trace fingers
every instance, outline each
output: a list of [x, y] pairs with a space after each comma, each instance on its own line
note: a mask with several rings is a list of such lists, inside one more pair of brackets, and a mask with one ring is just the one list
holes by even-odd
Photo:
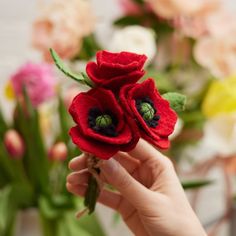
[[[126, 153], [122, 152], [118, 152], [113, 158], [119, 162], [129, 173], [133, 173], [136, 168], [140, 165], [140, 162], [137, 160], [131, 157]], [[84, 154], [81, 155], [72, 159], [69, 164], [69, 168], [74, 171], [79, 171], [87, 168], [87, 156]]]
[[130, 155], [135, 158], [141, 161], [142, 162], [146, 162], [150, 160], [155, 162], [156, 161], [162, 167], [168, 167], [172, 165], [171, 161], [165, 156], [156, 149], [151, 145], [145, 141], [141, 139], [140, 140], [136, 146], [133, 150], [129, 152]]
[[101, 166], [100, 167], [102, 175], [105, 177], [106, 181], [115, 187], [122, 195], [125, 198], [134, 206], [138, 208], [143, 205], [145, 205], [148, 200], [150, 191], [140, 183], [133, 178], [118, 162], [113, 159], [109, 160], [104, 162], [103, 161]]
[[86, 184], [88, 181], [90, 174], [86, 169], [85, 171], [75, 172], [70, 173], [67, 177], [67, 182], [70, 182], [68, 183], [76, 185], [81, 184]]
[[131, 157], [129, 154], [122, 152], [118, 152], [113, 158], [121, 164], [128, 172], [129, 173], [133, 173], [137, 167], [138, 168], [140, 165], [140, 161], [136, 159]]
[[72, 159], [69, 163], [69, 168], [72, 170], [77, 170], [77, 171], [87, 168], [87, 156], [85, 154], [81, 154], [81, 155]]
[[[98, 197], [98, 202], [102, 203], [102, 204], [115, 210], [118, 210], [122, 197], [121, 196], [119, 193], [112, 192], [105, 189], [103, 189], [100, 194], [99, 199]], [[87, 186], [78, 184], [72, 184], [68, 182], [67, 183], [67, 190], [73, 194], [80, 196], [84, 196], [87, 188]]]

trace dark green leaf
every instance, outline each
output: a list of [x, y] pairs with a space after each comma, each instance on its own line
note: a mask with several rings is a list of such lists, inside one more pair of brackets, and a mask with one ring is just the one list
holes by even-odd
[[188, 190], [198, 188], [207, 186], [213, 183], [213, 181], [211, 180], [205, 180], [197, 179], [199, 180], [194, 180], [182, 181], [182, 185], [185, 190]]
[[74, 58], [71, 60], [76, 60], [81, 59], [87, 61], [91, 59], [91, 58], [95, 56], [96, 52], [101, 49], [96, 40], [94, 35], [92, 34], [88, 36], [83, 38], [83, 43], [80, 51], [78, 55]]
[[144, 0], [132, 0], [135, 2], [140, 5], [143, 5], [144, 4]]
[[114, 23], [114, 25], [121, 26], [135, 25], [139, 25], [142, 24], [142, 17], [138, 16], [130, 15], [129, 16], [125, 16], [116, 20]]

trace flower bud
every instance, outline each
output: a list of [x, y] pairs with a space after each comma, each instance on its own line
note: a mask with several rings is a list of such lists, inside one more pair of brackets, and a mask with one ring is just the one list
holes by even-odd
[[25, 147], [24, 142], [22, 138], [19, 133], [15, 130], [13, 129], [11, 129], [7, 131], [4, 136], [4, 143], [7, 150], [11, 157], [15, 159], [21, 159], [24, 154], [25, 150]]
[[68, 151], [67, 152], [67, 147], [64, 142], [59, 142], [55, 144], [54, 144], [49, 151], [49, 156], [51, 160], [56, 161], [64, 161], [66, 160]]

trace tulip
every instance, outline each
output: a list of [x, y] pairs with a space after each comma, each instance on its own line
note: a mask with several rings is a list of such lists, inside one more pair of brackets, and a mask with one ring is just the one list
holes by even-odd
[[49, 156], [51, 160], [56, 161], [64, 161], [66, 160], [68, 151], [67, 152], [67, 147], [64, 142], [59, 142], [55, 144], [54, 144], [49, 151]]
[[25, 147], [24, 142], [22, 138], [19, 133], [15, 130], [13, 129], [11, 129], [7, 131], [4, 136], [4, 144], [8, 153], [9, 153], [12, 158], [17, 159], [21, 159], [23, 156], [25, 151]]

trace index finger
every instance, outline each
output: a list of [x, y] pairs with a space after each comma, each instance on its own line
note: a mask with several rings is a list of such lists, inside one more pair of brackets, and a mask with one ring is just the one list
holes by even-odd
[[163, 163], [163, 159], [167, 159], [164, 155], [157, 150], [151, 145], [144, 140], [142, 139], [140, 139], [138, 143], [134, 149], [133, 150], [129, 152], [129, 155], [141, 161], [141, 162], [145, 162], [145, 161], [153, 159], [153, 160], [157, 160], [162, 163]]

